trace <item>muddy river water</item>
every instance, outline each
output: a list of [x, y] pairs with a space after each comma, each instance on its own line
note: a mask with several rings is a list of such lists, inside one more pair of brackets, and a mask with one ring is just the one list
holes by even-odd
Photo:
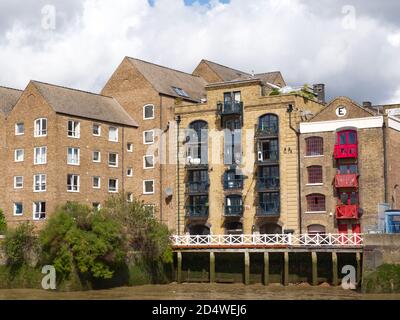
[[265, 286], [261, 285], [254, 285], [246, 286], [242, 284], [203, 284], [189, 283], [187, 284], [149, 285], [130, 287], [121, 287], [105, 290], [86, 291], [74, 292], [63, 292], [49, 291], [34, 289], [0, 289], [0, 299], [60, 299], [64, 300], [73, 299], [117, 299], [146, 300], [183, 300], [187, 299], [192, 300], [202, 300], [206, 299], [217, 300], [230, 300], [228, 299], [240, 300], [253, 299], [270, 300], [325, 299], [333, 299], [358, 300], [369, 299], [400, 300], [400, 294], [363, 294], [349, 290], [345, 290], [340, 287], [320, 286], [316, 287], [312, 287], [308, 285], [291, 285], [287, 287], [276, 285]]

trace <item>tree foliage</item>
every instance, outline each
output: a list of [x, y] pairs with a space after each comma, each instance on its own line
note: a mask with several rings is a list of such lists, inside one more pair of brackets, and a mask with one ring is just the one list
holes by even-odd
[[44, 260], [54, 265], [57, 273], [64, 277], [68, 277], [71, 273], [75, 271], [79, 274], [99, 279], [107, 279], [112, 278], [115, 269], [119, 266], [124, 263], [126, 253], [123, 236], [119, 222], [106, 215], [101, 212], [93, 212], [88, 206], [70, 202], [56, 210], [49, 220], [46, 226], [42, 231], [40, 235], [40, 240], [42, 247]]
[[6, 232], [7, 228], [7, 225], [5, 217], [3, 212], [0, 208], [0, 235], [2, 235]]

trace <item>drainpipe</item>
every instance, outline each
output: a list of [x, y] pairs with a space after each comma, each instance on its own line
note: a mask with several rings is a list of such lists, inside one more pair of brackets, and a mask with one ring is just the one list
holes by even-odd
[[175, 120], [176, 120], [177, 128], [177, 138], [176, 136], [177, 149], [176, 153], [177, 159], [177, 208], [178, 228], [178, 235], [180, 235], [180, 177], [179, 173], [180, 169], [179, 154], [180, 154], [179, 147], [179, 137], [180, 129], [181, 117], [182, 116], [178, 115]]
[[388, 190], [387, 183], [387, 154], [386, 139], [387, 141], [386, 134], [387, 130], [386, 129], [386, 123], [384, 120], [382, 129], [383, 133], [383, 140], [384, 166], [384, 199], [385, 203], [388, 203], [388, 199], [387, 190]]
[[126, 127], [122, 126], [122, 148], [121, 152], [122, 160], [121, 158], [122, 176], [122, 191], [124, 198], [125, 196], [125, 169], [124, 165], [125, 161], [125, 143], [126, 145], [125, 138], [125, 128]]
[[289, 104], [287, 108], [287, 112], [289, 115], [289, 126], [291, 130], [295, 132], [296, 136], [297, 150], [297, 164], [298, 178], [297, 176], [298, 184], [298, 201], [299, 215], [298, 213], [299, 219], [299, 232], [301, 235], [302, 231], [302, 215], [301, 194], [301, 186], [300, 155], [300, 132], [292, 126], [291, 116], [293, 111], [293, 105]]
[[[161, 135], [159, 139], [159, 156], [160, 176], [160, 188], [159, 193], [160, 213], [160, 222], [163, 223], [163, 174], [162, 163], [163, 151], [162, 147], [163, 143], [163, 135], [161, 132]], [[162, 105], [162, 98], [160, 94], [159, 108], [160, 116], [160, 125], [159, 127], [161, 131], [162, 129], [162, 121], [163, 117], [162, 116], [163, 112]]]

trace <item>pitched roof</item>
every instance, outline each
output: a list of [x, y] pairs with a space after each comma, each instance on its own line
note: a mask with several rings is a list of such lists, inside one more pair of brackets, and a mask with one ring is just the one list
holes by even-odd
[[136, 127], [139, 125], [136, 122], [114, 98], [93, 93], [78, 90], [54, 85], [36, 81], [31, 81], [43, 97], [53, 109], [56, 113], [60, 113], [80, 117], [119, 124]]
[[223, 81], [231, 81], [236, 79], [241, 78], [251, 77], [251, 74], [238, 70], [207, 60], [203, 59], [202, 62], [206, 63], [222, 80]]
[[22, 93], [22, 91], [20, 90], [15, 89], [11, 88], [3, 87], [0, 86], [0, 113], [3, 113], [4, 116], [7, 116], [14, 106], [18, 100]]
[[[151, 84], [157, 92], [167, 95], [182, 98], [184, 99], [197, 102], [206, 96], [205, 90], [204, 88], [206, 84], [205, 80], [201, 77], [190, 74], [148, 62], [139, 59], [127, 57], [134, 66]], [[184, 97], [178, 94], [173, 87], [183, 89], [189, 97]]]

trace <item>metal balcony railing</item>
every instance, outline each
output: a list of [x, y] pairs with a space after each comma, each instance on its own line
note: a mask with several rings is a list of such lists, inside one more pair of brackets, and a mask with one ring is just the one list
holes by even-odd
[[217, 106], [221, 115], [239, 115], [243, 114], [243, 102], [224, 102], [222, 105], [222, 103]]
[[261, 202], [258, 206], [256, 210], [256, 215], [259, 216], [279, 216], [280, 214], [280, 209], [279, 202]]
[[223, 181], [224, 189], [225, 190], [241, 189], [243, 188], [244, 180], [243, 178], [230, 179], [224, 178], [224, 183]]
[[359, 205], [338, 205], [336, 208], [336, 218], [340, 220], [343, 219], [358, 219], [359, 217]]
[[277, 150], [260, 150], [258, 151], [257, 152], [257, 158], [256, 158], [258, 163], [263, 163], [279, 161], [279, 151]]
[[209, 208], [208, 205], [189, 205], [187, 206], [186, 207], [186, 216], [192, 218], [203, 218], [208, 217], [209, 212]]
[[224, 215], [227, 216], [235, 216], [241, 217], [243, 214], [243, 205], [227, 205], [225, 206]]
[[335, 145], [334, 150], [334, 157], [335, 159], [352, 158], [358, 158], [358, 148], [357, 144], [352, 144], [354, 145]]
[[255, 127], [255, 137], [257, 138], [270, 137], [274, 137], [278, 136], [279, 130], [278, 125], [268, 126], [270, 127], [265, 126], [261, 126], [256, 124]]
[[335, 179], [335, 187], [338, 188], [357, 188], [358, 186], [358, 174], [336, 174]]
[[256, 186], [257, 190], [279, 189], [280, 185], [280, 181], [279, 177], [258, 177]]
[[209, 182], [207, 181], [191, 181], [186, 184], [186, 189], [187, 193], [192, 193], [190, 194], [197, 193], [207, 193], [209, 189]]

